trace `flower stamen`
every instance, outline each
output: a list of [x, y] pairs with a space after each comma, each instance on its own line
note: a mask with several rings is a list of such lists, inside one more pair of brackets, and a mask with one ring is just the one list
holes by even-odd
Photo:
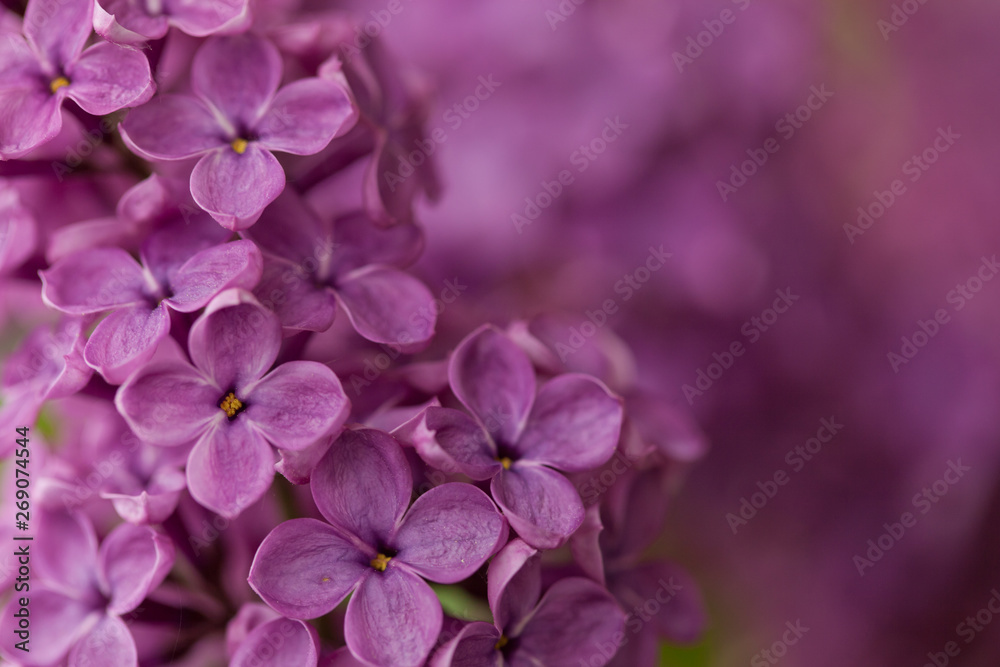
[[499, 650], [506, 646], [509, 640], [506, 635], [502, 635], [498, 640], [495, 645], [495, 650]]
[[386, 569], [389, 562], [392, 558], [380, 553], [376, 557], [370, 561], [370, 565], [375, 569], [380, 572], [384, 572]]
[[222, 400], [219, 406], [231, 420], [244, 407], [242, 402], [235, 396], [234, 392], [229, 392]]
[[512, 464], [512, 460], [508, 457], [499, 457], [497, 460], [499, 461], [505, 470], [509, 470]]
[[70, 81], [66, 77], [62, 76], [58, 76], [50, 82], [50, 92], [55, 93], [60, 89], [69, 85], [70, 85]]
[[237, 154], [242, 154], [246, 151], [249, 142], [245, 139], [241, 138], [236, 138], [231, 142], [231, 146]]

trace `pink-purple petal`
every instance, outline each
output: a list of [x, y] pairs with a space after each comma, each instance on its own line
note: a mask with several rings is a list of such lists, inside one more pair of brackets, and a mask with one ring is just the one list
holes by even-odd
[[256, 286], [262, 274], [263, 262], [260, 252], [253, 242], [242, 240], [215, 246], [201, 251], [191, 257], [171, 276], [170, 283], [172, 294], [167, 303], [176, 310], [183, 312], [192, 312], [201, 308], [214, 296], [223, 290], [235, 287], [250, 289]]
[[606, 589], [586, 578], [575, 577], [558, 581], [548, 589], [520, 634], [518, 647], [511, 661], [516, 664], [517, 659], [527, 659], [526, 664], [559, 665], [575, 665], [581, 663], [588, 665], [605, 665], [609, 659], [607, 646], [617, 647], [624, 632], [626, 615]]
[[[246, 386], [262, 377], [275, 361], [281, 344], [281, 326], [276, 316], [258, 303], [249, 292], [232, 288], [221, 293], [211, 301], [203, 314], [191, 327], [188, 347], [193, 363], [208, 376], [220, 390], [231, 391]], [[241, 401], [244, 396], [236, 395]]]
[[538, 601], [541, 591], [541, 561], [537, 550], [519, 538], [513, 540], [502, 549], [490, 563], [487, 576], [487, 596], [496, 627], [508, 630], [519, 625], [523, 619], [527, 617]]
[[[262, 303], [275, 311], [279, 318], [283, 327], [290, 330], [325, 331], [333, 324], [337, 310], [336, 297], [328, 287], [316, 285], [307, 274], [300, 272], [296, 266], [284, 260], [267, 258], [264, 262], [263, 276], [254, 293]], [[263, 223], [258, 223], [255, 227], [259, 227]]]
[[14, 633], [18, 628], [18, 619], [14, 617], [18, 599], [12, 599], [11, 604], [4, 608], [0, 620], [0, 653], [14, 664], [20, 664], [26, 667], [48, 667], [59, 662], [67, 653], [99, 612], [93, 606], [55, 591], [32, 587], [30, 598], [30, 652], [26, 653], [13, 646], [21, 639]]
[[169, 27], [166, 16], [160, 15], [151, 15], [144, 10], [142, 3], [135, 0], [97, 0], [95, 5], [94, 22], [95, 31], [110, 42], [117, 44], [140, 44], [146, 40], [159, 39], [165, 35]]
[[119, 248], [97, 248], [77, 252], [58, 261], [47, 270], [41, 272], [43, 299], [51, 306], [63, 312], [74, 314], [92, 313], [145, 302], [144, 288], [146, 281], [142, 267], [125, 251]]
[[307, 518], [298, 518], [283, 522], [273, 529], [259, 546], [250, 569], [248, 581], [253, 590], [273, 609], [290, 618], [307, 619], [319, 617], [331, 611], [352, 591], [361, 578], [374, 571], [368, 564], [371, 557], [361, 551], [332, 527], [318, 520]]
[[227, 146], [208, 153], [197, 163], [191, 175], [191, 193], [195, 201], [218, 222], [228, 229], [235, 231], [245, 229], [253, 224], [267, 205], [281, 193], [285, 186], [284, 170], [273, 155], [255, 142], [250, 142], [242, 155]]
[[438, 649], [428, 663], [428, 667], [503, 667], [503, 655], [497, 650], [496, 646], [502, 634], [491, 624], [483, 622], [472, 622], [463, 627], [458, 634]]
[[281, 56], [278, 51], [269, 41], [252, 33], [246, 33], [239, 35], [210, 37], [198, 50], [192, 62], [191, 85], [194, 92], [221, 112], [233, 126], [252, 128], [265, 112], [280, 83], [282, 68]]
[[170, 322], [169, 314], [162, 304], [151, 310], [145, 303], [114, 311], [98, 324], [87, 343], [84, 354], [87, 364], [96, 370], [111, 384], [121, 384], [135, 371], [152, 359], [159, 343], [169, 334]]
[[160, 584], [172, 568], [174, 560], [174, 544], [169, 538], [148, 527], [121, 524], [106, 537], [101, 545], [99, 557], [100, 569], [106, 594], [110, 596], [108, 611], [113, 614], [120, 615], [127, 613], [138, 607], [148, 594]]
[[414, 448], [424, 461], [429, 465], [446, 470], [451, 466], [474, 480], [480, 481], [492, 478], [502, 467], [498, 460], [495, 446], [480, 424], [462, 411], [432, 406], [427, 408], [400, 428], [398, 436]]
[[346, 89], [335, 82], [319, 78], [306, 78], [293, 82], [278, 91], [265, 114], [255, 127], [262, 146], [270, 150], [286, 152], [298, 155], [312, 155], [322, 150], [346, 124], [355, 122], [357, 111]]
[[452, 354], [449, 364], [449, 379], [452, 389], [461, 402], [483, 422], [489, 432], [503, 443], [510, 444], [515, 442], [532, 406], [535, 390], [535, 375], [529, 359], [521, 349], [493, 326], [487, 325], [478, 329], [463, 340]]
[[242, 20], [248, 18], [249, 6], [248, 0], [213, 0], [209, 3], [202, 0], [165, 0], [164, 7], [170, 15], [170, 23], [187, 34], [198, 37], [203, 37], [231, 27]]
[[476, 487], [463, 483], [447, 483], [436, 487], [417, 498], [405, 516], [391, 543], [398, 551], [396, 558], [425, 578], [441, 583], [455, 583], [467, 578], [476, 572], [506, 539], [508, 532], [504, 519], [488, 496]]
[[336, 294], [356, 331], [365, 338], [375, 342], [400, 345], [404, 349], [414, 348], [433, 337], [436, 319], [433, 295], [423, 283], [401, 270], [390, 267], [372, 265], [352, 272], [338, 278], [335, 287]]
[[39, 84], [32, 82], [13, 88], [5, 87], [0, 90], [0, 159], [12, 159], [21, 157], [57, 136], [62, 127], [61, 105], [63, 96], [51, 94]]
[[101, 665], [101, 667], [136, 667], [138, 663], [138, 654], [135, 641], [128, 627], [123, 620], [113, 614], [104, 614], [90, 631], [75, 644], [69, 655], [68, 667], [88, 667], [92, 665]]
[[141, 107], [131, 110], [119, 126], [122, 138], [129, 147], [141, 156], [149, 159], [178, 160], [198, 155], [210, 150], [228, 145], [224, 132], [210, 110], [199, 100], [189, 95], [160, 95]]
[[321, 460], [313, 472], [311, 483], [312, 495], [318, 509], [331, 524], [345, 530], [370, 546], [387, 543], [409, 504], [412, 491], [412, 475], [401, 447], [390, 435], [373, 429], [345, 430]]
[[23, 24], [25, 36], [42, 61], [52, 68], [56, 69], [75, 60], [83, 50], [84, 46], [92, 31], [93, 0], [31, 0], [26, 6]]
[[141, 440], [160, 445], [180, 445], [192, 442], [215, 421], [226, 418], [217, 404], [222, 398], [218, 389], [212, 385], [195, 369], [185, 362], [153, 362], [133, 376], [120, 387], [116, 395], [116, 406], [130, 427]]
[[87, 49], [73, 64], [66, 67], [66, 74], [70, 82], [66, 89], [68, 97], [72, 99], [83, 109], [92, 115], [104, 115], [129, 106], [140, 104], [151, 96], [152, 79], [148, 61], [141, 51], [104, 42], [97, 44]]
[[[250, 632], [230, 661], [230, 667], [317, 667], [319, 644], [315, 629], [300, 620], [280, 618], [269, 621], [259, 626]], [[280, 643], [275, 641], [275, 637], [280, 638]]]
[[363, 581], [348, 604], [344, 627], [344, 632], [348, 646], [356, 657], [373, 664], [397, 667], [421, 667], [432, 649], [441, 629], [443, 616], [439, 601], [429, 586], [416, 575], [394, 566], [390, 564], [384, 572], [374, 572]]
[[515, 447], [523, 457], [569, 472], [576, 472], [594, 469], [606, 462], [614, 453], [621, 429], [623, 410], [621, 399], [613, 396], [605, 386], [593, 378], [577, 374], [564, 374], [545, 383], [539, 391], [524, 429]]
[[273, 481], [275, 457], [272, 449], [265, 439], [249, 426], [247, 420], [238, 416], [234, 419], [214, 426], [196, 443], [189, 456], [187, 466], [187, 485], [191, 494], [199, 504], [227, 518], [234, 518], [264, 495]]
[[491, 481], [491, 494], [503, 511], [513, 529], [531, 546], [541, 549], [553, 549], [564, 543], [583, 522], [584, 508], [578, 492], [571, 482], [559, 473], [543, 466], [514, 463], [511, 469], [502, 471]]
[[350, 404], [336, 375], [326, 366], [314, 361], [291, 361], [280, 366], [260, 380], [247, 394], [245, 418], [251, 420], [255, 429], [279, 448], [301, 450], [340, 428], [349, 414]]
[[86, 598], [96, 587], [96, 570], [98, 559], [97, 539], [90, 521], [80, 514], [57, 510], [49, 511], [42, 510], [38, 515], [39, 523], [42, 534], [59, 537], [59, 547], [37, 549], [34, 554], [34, 572], [43, 579], [59, 586], [61, 590], [72, 593], [81, 598]]

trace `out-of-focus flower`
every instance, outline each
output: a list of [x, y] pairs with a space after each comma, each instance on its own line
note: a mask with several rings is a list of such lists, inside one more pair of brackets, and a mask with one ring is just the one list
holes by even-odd
[[248, 228], [285, 187], [285, 172], [271, 151], [308, 155], [319, 152], [340, 132], [346, 131], [356, 119], [356, 111], [345, 86], [323, 78], [302, 78], [279, 89], [282, 73], [281, 57], [276, 47], [265, 39], [249, 34], [210, 38], [197, 50], [191, 66], [191, 85], [194, 95], [175, 94], [163, 95], [129, 114], [120, 126], [123, 139], [136, 153], [153, 160], [176, 160], [201, 156], [191, 175], [191, 192], [196, 202], [222, 225], [232, 230]]
[[226, 517], [235, 517], [268, 490], [274, 475], [274, 454], [270, 444], [291, 450], [302, 449], [342, 426], [350, 405], [335, 374], [324, 365], [309, 361], [291, 361], [268, 371], [277, 359], [281, 338], [280, 324], [274, 314], [264, 308], [248, 293], [234, 288], [218, 295], [191, 328], [188, 347], [194, 366], [182, 360], [148, 364], [119, 388], [116, 406], [139, 437], [156, 445], [177, 446], [195, 442], [187, 463], [188, 488], [198, 502]]
[[154, 88], [148, 61], [140, 51], [107, 43], [99, 43], [83, 49], [92, 32], [93, 0], [30, 0], [24, 17], [23, 36], [8, 33], [0, 42], [0, 160], [20, 157], [56, 136], [62, 126], [62, 104], [65, 98], [73, 99], [87, 114], [102, 115], [147, 101], [153, 94]]
[[386, 433], [368, 429], [345, 432], [320, 462], [311, 480], [313, 499], [328, 524], [314, 519], [294, 519], [277, 526], [260, 545], [250, 572], [249, 583], [270, 606], [290, 618], [313, 618], [329, 612], [353, 591], [348, 604], [344, 631], [350, 651], [358, 658], [379, 665], [413, 667], [423, 664], [439, 633], [443, 619], [440, 603], [424, 578], [441, 583], [455, 583], [472, 575], [508, 537], [507, 524], [485, 493], [468, 484], [452, 483], [436, 487], [410, 504], [413, 478], [399, 443]]
[[219, 32], [238, 28], [249, 19], [249, 0], [202, 0], [195, 2], [188, 0], [159, 0], [155, 2], [140, 0], [97, 0], [95, 8], [94, 27], [99, 34], [110, 41], [118, 43], [139, 43], [164, 37], [171, 26], [193, 36], [202, 37]]

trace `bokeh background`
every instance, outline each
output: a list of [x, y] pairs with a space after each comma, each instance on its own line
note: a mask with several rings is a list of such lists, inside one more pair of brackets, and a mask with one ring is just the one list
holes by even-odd
[[[428, 248], [417, 269], [433, 288], [455, 279], [469, 287], [438, 321], [442, 340], [455, 342], [482, 319], [520, 318], [551, 310], [565, 317], [565, 341], [609, 298], [619, 307], [604, 325], [634, 347], [636, 381], [694, 415], [712, 447], [679, 486], [659, 550], [691, 569], [704, 590], [712, 622], [703, 641], [691, 647], [665, 647], [663, 665], [905, 665], [944, 664], [976, 666], [1000, 665], [1000, 622], [986, 607], [1000, 581], [998, 442], [1000, 280], [986, 280], [1000, 246], [997, 206], [999, 5], [991, 1], [725, 0], [517, 0], [484, 3], [402, 0], [395, 4], [374, 0], [350, 4], [373, 29], [433, 100], [426, 127], [444, 132], [434, 152], [443, 190], [437, 203], [422, 201], [417, 215], [427, 228]], [[777, 475], [785, 481], [746, 524], [732, 521], [747, 500]], [[645, 264], [652, 246], [672, 254], [637, 290], [619, 282]], [[825, 418], [843, 426], [808, 460], [790, 453], [816, 436]], [[566, 169], [574, 179], [527, 223], [531, 202]], [[580, 150], [600, 137], [609, 120], [622, 130], [593, 160]], [[709, 367], [738, 341], [745, 351], [726, 370]], [[773, 317], [776, 289], [797, 297], [786, 312]], [[786, 623], [808, 628], [794, 645], [771, 646], [789, 636]], [[880, 538], [890, 547], [868, 565], [858, 562]], [[945, 312], [934, 336], [915, 336], [941, 310]], [[717, 375], [707, 390], [695, 384], [700, 371]], [[905, 511], [916, 523], [894, 529]], [[730, 181], [734, 167], [754, 175]], [[858, 226], [859, 207], [874, 214]], [[942, 653], [954, 641], [958, 656]]]

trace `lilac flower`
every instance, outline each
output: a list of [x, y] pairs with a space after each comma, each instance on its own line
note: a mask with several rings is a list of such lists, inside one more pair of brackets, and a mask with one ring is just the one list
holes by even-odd
[[463, 667], [494, 666], [529, 667], [533, 665], [605, 665], [624, 636], [625, 615], [612, 596], [601, 586], [585, 578], [568, 578], [557, 581], [541, 597], [541, 572], [538, 552], [520, 539], [515, 539], [493, 558], [488, 571], [488, 596], [495, 623], [473, 622], [465, 627], [433, 656], [429, 667]]
[[426, 462], [437, 467], [451, 466], [475, 480], [491, 479], [491, 493], [520, 537], [536, 548], [555, 548], [565, 541], [583, 522], [584, 510], [578, 491], [559, 471], [576, 472], [597, 468], [612, 456], [619, 436], [623, 414], [621, 401], [594, 378], [578, 374], [563, 374], [543, 384], [536, 392], [534, 371], [525, 353], [493, 326], [483, 326], [462, 341], [451, 357], [449, 368], [450, 388], [476, 419], [454, 409], [430, 407], [401, 428], [400, 436], [412, 443]]
[[85, 350], [85, 361], [111, 383], [118, 384], [149, 360], [170, 330], [170, 310], [188, 313], [200, 309], [222, 290], [233, 287], [252, 288], [259, 280], [262, 269], [261, 253], [252, 242], [244, 240], [212, 246], [212, 235], [200, 235], [195, 228], [179, 222], [151, 235], [143, 245], [140, 255], [142, 265], [123, 249], [114, 247], [83, 250], [63, 258], [41, 273], [43, 297], [48, 304], [65, 313], [78, 315], [112, 311], [92, 332]]
[[309, 361], [292, 361], [267, 371], [275, 362], [281, 342], [280, 322], [248, 293], [234, 288], [216, 296], [190, 330], [188, 349], [194, 364], [181, 361], [154, 362], [136, 373], [117, 390], [116, 405], [134, 432], [142, 439], [156, 445], [175, 446], [194, 442], [186, 467], [188, 487], [193, 497], [202, 505], [226, 517], [235, 517], [264, 494], [274, 477], [274, 454], [268, 442], [285, 449], [300, 450], [341, 427], [350, 405], [335, 374], [324, 365]]
[[271, 151], [308, 155], [319, 152], [339, 133], [349, 128], [357, 117], [348, 92], [341, 84], [321, 78], [304, 78], [278, 89], [282, 74], [281, 54], [268, 40], [249, 34], [210, 38], [197, 50], [192, 63], [191, 84], [194, 95], [163, 95], [129, 114], [119, 128], [128, 146], [148, 159], [178, 160], [202, 155], [190, 176], [191, 193], [197, 203], [227, 229], [245, 229], [254, 223], [262, 211], [284, 188], [286, 175]]
[[278, 525], [260, 545], [250, 571], [249, 584], [273, 609], [291, 618], [314, 618], [329, 612], [353, 591], [346, 613], [345, 634], [348, 646], [356, 658], [378, 665], [404, 667], [421, 665], [433, 646], [442, 625], [442, 609], [434, 593], [422, 579], [451, 584], [471, 576], [507, 538], [507, 524], [484, 492], [468, 484], [446, 483], [422, 495], [410, 506], [413, 480], [403, 451], [392, 437], [377, 430], [345, 431], [317, 466], [311, 483], [314, 502], [328, 523], [308, 518], [294, 519]]
[[272, 304], [287, 329], [295, 330], [326, 331], [332, 324], [339, 304], [357, 332], [368, 340], [398, 345], [404, 349], [419, 347], [433, 336], [435, 319], [433, 296], [421, 282], [394, 266], [412, 263], [422, 248], [422, 234], [415, 225], [402, 224], [386, 229], [377, 228], [361, 213], [347, 214], [331, 222], [323, 220], [295, 194], [286, 191], [263, 215], [260, 222], [245, 233], [265, 252], [264, 275], [255, 293], [265, 304]]
[[[34, 423], [42, 405], [46, 400], [73, 395], [86, 385], [93, 373], [83, 360], [83, 321], [79, 318], [64, 318], [57, 326], [51, 327], [44, 325], [37, 328], [28, 335], [17, 350], [8, 357], [0, 384], [3, 400], [0, 410], [0, 430], [11, 434], [16, 427]], [[8, 456], [13, 451], [14, 441], [0, 442], [0, 458]]]
[[118, 43], [136, 43], [163, 38], [171, 26], [193, 36], [202, 37], [224, 30], [233, 29], [249, 21], [249, 0], [202, 0], [197, 3], [183, 0], [96, 0], [94, 27], [99, 34], [110, 41]]
[[30, 0], [25, 13], [23, 35], [11, 34], [0, 40], [0, 159], [18, 158], [55, 137], [62, 126], [61, 106], [65, 98], [73, 99], [87, 114], [102, 115], [130, 106], [141, 104], [151, 97], [154, 89], [148, 62], [143, 54], [136, 50], [102, 42], [84, 50], [85, 44], [92, 31], [94, 0]]
[[317, 667], [319, 652], [319, 640], [315, 628], [302, 621], [282, 617], [263, 605], [255, 604], [246, 604], [229, 624], [226, 633], [227, 651], [230, 656], [229, 667], [281, 667], [289, 664], [298, 667]]
[[14, 598], [0, 620], [0, 654], [17, 664], [27, 667], [47, 667], [61, 662], [66, 657], [70, 666], [99, 665], [130, 667], [137, 665], [137, 648], [130, 629], [120, 617], [136, 609], [150, 591], [158, 587], [173, 566], [174, 547], [170, 539], [150, 528], [123, 524], [114, 529], [98, 547], [92, 525], [83, 516], [61, 512], [42, 512], [42, 535], [30, 546], [34, 567], [30, 596], [30, 653], [15, 649], [17, 623], [12, 606], [19, 604]]

